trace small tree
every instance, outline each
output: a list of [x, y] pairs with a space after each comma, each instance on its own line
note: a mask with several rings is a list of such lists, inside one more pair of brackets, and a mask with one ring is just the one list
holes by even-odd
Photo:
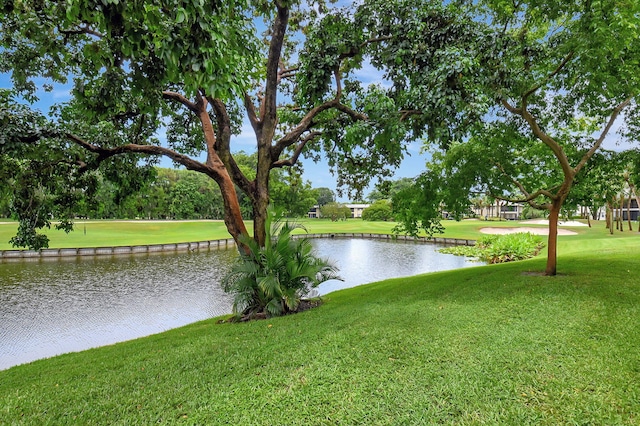
[[372, 203], [381, 200], [391, 200], [395, 194], [404, 189], [408, 187], [413, 183], [413, 179], [405, 177], [395, 180], [387, 181], [389, 180], [380, 182], [375, 185], [375, 189], [370, 192], [367, 197], [367, 200]]
[[[413, 10], [428, 10], [435, 6], [429, 0], [408, 3], [400, 0], [379, 4], [372, 0], [378, 7], [375, 12], [381, 37], [389, 37], [379, 46], [380, 57], [390, 70], [388, 74], [395, 87], [412, 90], [398, 90], [395, 101], [403, 103], [414, 124], [427, 127], [429, 137], [449, 158], [442, 158], [445, 173], [439, 176], [449, 187], [458, 186], [470, 191], [487, 191], [498, 200], [525, 203], [549, 211], [549, 230], [546, 275], [555, 275], [557, 267], [557, 224], [559, 215], [577, 176], [598, 150], [612, 129], [624, 118], [628, 126], [620, 126], [629, 138], [636, 137], [640, 81], [639, 44], [640, 30], [637, 24], [640, 2], [613, 0], [578, 2], [545, 0], [450, 2], [461, 7], [457, 14], [445, 20], [416, 19]], [[433, 44], [445, 37], [433, 38], [433, 34], [423, 28], [443, 24], [460, 30], [460, 35], [438, 54], [440, 61], [432, 61]], [[424, 210], [414, 218], [424, 220]]]
[[322, 217], [330, 218], [333, 221], [343, 220], [351, 216], [351, 210], [343, 204], [333, 202], [324, 205], [320, 207], [320, 212]]

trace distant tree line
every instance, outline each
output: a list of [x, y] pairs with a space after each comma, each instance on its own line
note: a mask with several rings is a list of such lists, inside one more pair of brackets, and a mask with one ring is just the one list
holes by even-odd
[[[178, 169], [156, 168], [157, 175], [135, 195], [118, 200], [116, 189], [106, 181], [95, 194], [95, 203], [87, 203], [85, 217], [100, 219], [117, 218], [172, 219], [224, 219], [224, 207], [220, 189], [213, 180], [199, 173]], [[282, 209], [288, 217], [301, 217], [306, 216], [310, 208], [317, 203], [318, 190], [312, 189], [310, 183], [303, 181], [299, 175], [293, 175], [281, 170], [273, 170], [271, 180], [271, 204]], [[245, 219], [252, 219], [252, 209], [251, 200], [239, 191], [239, 200], [242, 214]]]

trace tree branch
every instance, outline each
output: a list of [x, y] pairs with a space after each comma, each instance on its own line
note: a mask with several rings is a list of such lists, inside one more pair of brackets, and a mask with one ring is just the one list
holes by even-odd
[[277, 115], [277, 105], [276, 101], [277, 97], [278, 76], [280, 65], [281, 53], [288, 24], [289, 16], [289, 8], [277, 0], [275, 3], [277, 8], [275, 19], [271, 29], [272, 33], [267, 60], [266, 72], [265, 93], [263, 103], [265, 108], [261, 109], [260, 120], [269, 129], [275, 124]]
[[517, 108], [508, 103], [509, 102], [505, 99], [501, 99], [501, 102], [504, 107], [510, 112], [513, 114], [518, 115], [522, 115], [522, 110], [521, 108]]
[[251, 98], [248, 93], [245, 92], [244, 97], [244, 101], [245, 109], [247, 113], [249, 120], [255, 132], [258, 133], [261, 131], [261, 123], [256, 113], [255, 107]]
[[519, 188], [522, 194], [526, 197], [530, 194], [528, 192], [521, 183], [512, 176], [505, 171], [505, 170], [500, 163], [494, 161], [494, 165], [501, 171], [502, 175], [506, 177], [508, 179]]
[[404, 121], [408, 118], [413, 115], [422, 115], [423, 113], [422, 111], [418, 110], [402, 110], [398, 111], [401, 113], [400, 121]]
[[295, 76], [301, 67], [297, 66], [289, 69], [284, 69], [279, 71], [279, 80], [290, 78]]
[[516, 200], [507, 200], [514, 202], [529, 202], [542, 195], [547, 197], [553, 200], [557, 198], [557, 196], [553, 194], [548, 190], [541, 189], [531, 194], [527, 191], [523, 184], [516, 179], [505, 171], [501, 164], [497, 162], [493, 164], [501, 171], [502, 175], [508, 179], [515, 185], [516, 185], [521, 192], [524, 196], [524, 198]]
[[300, 68], [300, 66], [297, 66], [289, 68], [285, 68], [284, 64], [282, 60], [279, 61], [278, 71], [278, 75], [277, 80], [279, 84], [282, 79], [293, 77], [297, 72]]
[[560, 164], [562, 168], [565, 177], [572, 175], [573, 170], [565, 153], [561, 145], [557, 143], [554, 139], [545, 133], [539, 126], [536, 119], [526, 108], [526, 103], [523, 99], [523, 106], [520, 108], [516, 108], [512, 106], [504, 99], [502, 99], [502, 105], [513, 114], [521, 116], [528, 124], [534, 135], [548, 147], [549, 147]]
[[88, 27], [88, 25], [83, 26], [76, 29], [71, 30], [67, 30], [59, 29], [60, 33], [66, 35], [74, 35], [85, 34], [94, 36], [100, 38], [104, 38], [103, 34], [100, 33]]
[[114, 148], [105, 148], [92, 144], [73, 134], [67, 133], [62, 136], [88, 151], [98, 155], [97, 161], [101, 162], [111, 157], [126, 153], [137, 153], [155, 155], [160, 155], [168, 157], [190, 170], [201, 172], [210, 176], [218, 181], [217, 175], [212, 168], [204, 164], [194, 160], [189, 157], [164, 147], [153, 145], [128, 144], [119, 146]]
[[356, 47], [352, 47], [349, 51], [343, 53], [338, 56], [339, 61], [344, 59], [353, 57], [360, 53], [362, 49], [370, 44], [377, 43], [382, 41], [389, 40], [393, 38], [393, 36], [380, 36], [382, 37], [377, 37], [366, 40]]
[[280, 168], [288, 166], [292, 166], [297, 163], [298, 159], [307, 143], [314, 139], [322, 134], [323, 132], [315, 131], [310, 133], [301, 140], [299, 144], [298, 144], [294, 153], [289, 159], [283, 160], [279, 160], [272, 163], [271, 168]]
[[534, 208], [541, 210], [549, 210], [551, 205], [550, 203], [546, 203], [542, 204], [536, 203], [533, 199], [529, 200], [525, 199], [520, 199], [504, 197], [503, 196], [490, 193], [490, 196], [496, 199], [512, 203], [525, 203], [525, 202]]
[[[219, 99], [212, 99], [211, 104], [215, 112], [219, 134], [217, 140], [217, 145], [214, 149], [216, 155], [218, 155], [235, 184], [239, 186], [245, 193], [249, 193], [251, 189], [251, 183], [241, 171], [232, 154], [230, 149], [231, 129], [231, 122], [225, 104]], [[212, 156], [214, 153], [210, 153]]]
[[365, 121], [369, 118], [364, 114], [356, 111], [341, 103], [336, 103], [338, 104], [334, 107], [338, 110], [346, 114], [354, 121]]
[[633, 99], [633, 96], [631, 96], [625, 100], [615, 107], [605, 127], [601, 133], [599, 137], [591, 148], [582, 158], [578, 164], [574, 169], [574, 173], [577, 174], [584, 166], [587, 162], [599, 148], [602, 144], [608, 133], [612, 127], [617, 118], [623, 109], [630, 104]]
[[572, 58], [575, 52], [571, 51], [565, 57], [555, 70], [548, 75], [543, 81], [529, 89], [529, 90], [522, 95], [523, 105], [526, 105], [526, 100], [530, 95], [534, 93], [561, 71]]
[[171, 91], [163, 91], [162, 94], [163, 98], [175, 101], [180, 103], [196, 114], [198, 114], [200, 110], [197, 105], [197, 104], [191, 101], [183, 95], [179, 93]]
[[302, 134], [310, 129], [314, 123], [313, 120], [317, 115], [326, 110], [334, 108], [348, 115], [355, 121], [368, 119], [366, 115], [359, 113], [340, 103], [338, 98], [333, 99], [315, 107], [308, 112], [292, 130], [280, 139], [272, 149], [272, 157], [276, 162], [284, 149], [296, 143]]

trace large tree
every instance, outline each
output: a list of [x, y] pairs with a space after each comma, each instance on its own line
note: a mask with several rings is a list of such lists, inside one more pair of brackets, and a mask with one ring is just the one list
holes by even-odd
[[[443, 132], [432, 118], [430, 136], [444, 148], [439, 164], [416, 183], [427, 191], [433, 191], [439, 187], [459, 195], [458, 187], [470, 191], [486, 191], [498, 199], [521, 202], [549, 210], [549, 235], [546, 274], [556, 275], [557, 219], [576, 177], [601, 146], [614, 127], [625, 118], [627, 126], [621, 126], [622, 136], [633, 137], [638, 121], [637, 97], [640, 91], [640, 30], [637, 24], [640, 13], [640, 3], [628, 0], [572, 1], [525, 0], [510, 2], [486, 0], [475, 3], [467, 9], [474, 17], [478, 28], [475, 40], [465, 49], [451, 50], [446, 67], [452, 70], [449, 78], [450, 88], [460, 88], [471, 98], [471, 102], [444, 104], [442, 109], [452, 114]], [[413, 87], [411, 100], [415, 103], [415, 115], [424, 114], [420, 96], [433, 99], [430, 86], [423, 83], [426, 70], [420, 63], [402, 60], [393, 66], [399, 77], [394, 84]], [[436, 208], [428, 208], [407, 217], [409, 230]], [[410, 45], [422, 52], [420, 45], [429, 46], [428, 40], [420, 39]], [[426, 181], [433, 178], [446, 182], [441, 185]], [[401, 52], [401, 45], [388, 44]]]
[[[161, 2], [79, 1], [66, 2], [40, 1], [3, 2], [0, 16], [2, 56], [0, 60], [0, 71], [12, 73], [13, 91], [4, 93], [0, 110], [3, 137], [0, 154], [24, 161], [28, 170], [13, 177], [26, 192], [13, 198], [28, 205], [15, 207], [21, 223], [18, 238], [19, 244], [35, 248], [46, 245], [46, 237], [36, 234], [35, 229], [47, 224], [52, 212], [68, 227], [75, 211], [73, 200], [65, 204], [65, 211], [49, 208], [68, 198], [74, 187], [88, 189], [93, 171], [102, 168], [104, 176], [111, 177], [121, 186], [136, 190], [142, 156], [166, 156], [189, 169], [207, 174], [217, 182], [223, 194], [227, 227], [234, 237], [246, 233], [229, 170], [223, 160], [229, 152], [230, 127], [214, 132], [214, 122], [229, 118], [223, 110], [217, 117], [208, 107], [212, 104], [221, 104], [243, 90], [259, 62], [253, 26], [247, 16], [244, 2], [199, 2], [165, 1]], [[64, 83], [73, 79], [72, 100], [62, 105], [55, 105], [47, 118], [23, 105], [37, 100], [38, 89], [51, 90], [53, 83]], [[170, 119], [168, 145], [161, 145], [155, 134]], [[42, 198], [42, 194], [53, 194], [54, 203], [32, 203], [28, 201]], [[204, 163], [188, 156], [203, 151], [208, 155]], [[148, 171], [153, 161], [146, 158]], [[185, 124], [180, 127], [174, 124], [180, 120]]]
[[[9, 160], [20, 160], [23, 172], [10, 177], [26, 192], [14, 194], [26, 204], [16, 206], [21, 222], [19, 244], [36, 248], [46, 245], [46, 238], [36, 233], [54, 213], [68, 230], [74, 213], [73, 191], [95, 188], [95, 169], [132, 191], [158, 156], [165, 156], [188, 169], [204, 173], [216, 181], [222, 191], [227, 229], [237, 242], [246, 232], [235, 186], [249, 197], [253, 207], [254, 239], [264, 245], [270, 170], [295, 165], [303, 153], [317, 159], [316, 151], [325, 150], [340, 182], [361, 191], [372, 173], [389, 173], [385, 165], [397, 166], [404, 152], [401, 129], [391, 129], [377, 121], [389, 106], [380, 90], [363, 88], [349, 77], [350, 70], [362, 63], [361, 49], [370, 43], [363, 32], [347, 27], [342, 19], [319, 19], [319, 25], [308, 25], [324, 5], [323, 1], [304, 3], [286, 0], [258, 1], [130, 1], [72, 0], [65, 2], [27, 0], [2, 2], [0, 20], [0, 72], [11, 73], [13, 88], [0, 94], [0, 154], [6, 169]], [[251, 125], [255, 134], [257, 161], [253, 176], [248, 176], [236, 162], [232, 148], [233, 134], [239, 132], [243, 115]], [[54, 106], [48, 117], [26, 107], [53, 84], [74, 81], [70, 101]], [[265, 22], [265, 37], [261, 40], [256, 27], [262, 18]], [[166, 144], [157, 137], [162, 127], [167, 129]], [[34, 203], [48, 193], [50, 202]]]

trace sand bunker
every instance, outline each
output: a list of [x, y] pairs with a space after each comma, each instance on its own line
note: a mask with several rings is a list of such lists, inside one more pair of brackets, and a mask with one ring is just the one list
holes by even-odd
[[[521, 232], [528, 232], [535, 235], [548, 235], [549, 229], [547, 228], [519, 227], [486, 227], [480, 229], [480, 232], [486, 234], [509, 234]], [[576, 232], [564, 229], [558, 229], [558, 235], [577, 235]]]
[[[580, 227], [587, 226], [589, 226], [587, 224], [577, 221], [558, 221], [558, 226]], [[544, 219], [540, 219], [534, 220], [536, 219], [532, 220], [522, 221], [519, 223], [525, 224], [548, 225], [548, 220]]]

